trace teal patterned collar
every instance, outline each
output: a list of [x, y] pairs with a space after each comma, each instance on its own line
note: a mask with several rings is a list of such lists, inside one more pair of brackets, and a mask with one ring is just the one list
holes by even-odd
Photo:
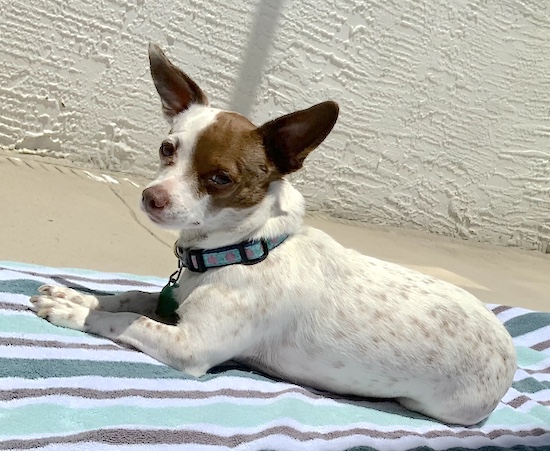
[[179, 287], [178, 281], [184, 267], [193, 272], [203, 273], [212, 268], [216, 268], [235, 264], [252, 265], [259, 263], [266, 259], [270, 251], [277, 247], [287, 239], [289, 235], [285, 234], [274, 238], [249, 241], [242, 242], [237, 244], [219, 248], [204, 250], [193, 250], [185, 249], [175, 244], [174, 251], [179, 260], [178, 265], [178, 270], [171, 275], [167, 284], [162, 290], [159, 296], [156, 312], [157, 315], [174, 320], [179, 304], [175, 291]]
[[273, 238], [250, 241], [246, 241], [233, 245], [212, 249], [203, 250], [199, 249], [195, 250], [184, 249], [176, 244], [175, 248], [175, 252], [183, 267], [193, 272], [197, 272], [201, 273], [213, 268], [221, 267], [235, 264], [252, 265], [259, 263], [267, 258], [269, 252], [285, 241], [290, 235], [286, 234]]

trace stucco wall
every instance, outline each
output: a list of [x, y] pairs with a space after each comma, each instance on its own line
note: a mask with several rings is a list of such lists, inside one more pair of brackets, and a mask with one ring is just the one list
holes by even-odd
[[160, 116], [160, 106], [148, 73], [146, 46], [149, 39], [159, 43], [209, 94], [213, 104], [247, 113], [257, 122], [330, 98], [341, 103], [341, 118], [328, 140], [309, 160], [306, 169], [294, 180], [307, 197], [310, 207], [343, 217], [382, 224], [403, 225], [485, 241], [546, 250], [550, 234], [550, 2], [541, 0], [409, 1], [359, 0], [229, 1], [215, 0], [103, 0], [46, 0], [41, 2], [0, 0], [0, 62], [0, 145], [34, 149], [93, 166], [145, 173], [155, 169], [157, 149], [166, 127]]

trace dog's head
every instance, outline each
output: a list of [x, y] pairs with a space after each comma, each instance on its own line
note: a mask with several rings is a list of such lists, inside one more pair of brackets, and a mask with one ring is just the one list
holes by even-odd
[[165, 227], [181, 229], [199, 229], [212, 226], [211, 222], [225, 209], [242, 210], [254, 207], [264, 199], [271, 183], [301, 168], [307, 155], [325, 139], [335, 124], [338, 114], [338, 104], [330, 101], [321, 103], [310, 108], [286, 115], [257, 127], [240, 114], [209, 107], [207, 97], [195, 82], [170, 62], [158, 46], [150, 44], [149, 55], [152, 78], [162, 102], [164, 115], [172, 128], [159, 148], [160, 168], [157, 178], [143, 192], [142, 207], [153, 221]]

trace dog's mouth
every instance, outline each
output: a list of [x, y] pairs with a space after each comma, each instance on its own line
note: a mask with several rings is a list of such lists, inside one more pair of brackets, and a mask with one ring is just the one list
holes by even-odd
[[170, 226], [173, 221], [170, 220], [170, 216], [165, 208], [152, 208], [148, 205], [143, 202], [142, 201], [141, 206], [142, 211], [146, 214], [151, 221], [161, 226]]
[[146, 213], [149, 218], [154, 222], [158, 223], [162, 223], [165, 209], [163, 208], [152, 208], [142, 200], [141, 205], [140, 203], [141, 209], [142, 211]]
[[159, 218], [156, 217], [153, 213], [147, 212], [149, 219], [158, 224], [162, 225], [163, 223], [163, 221]]
[[192, 220], [182, 221], [181, 216], [172, 214], [164, 209], [157, 211], [152, 211], [148, 209], [144, 206], [142, 206], [144, 211], [152, 222], [164, 228], [175, 229], [193, 229], [200, 228], [203, 224], [203, 222], [198, 220]]

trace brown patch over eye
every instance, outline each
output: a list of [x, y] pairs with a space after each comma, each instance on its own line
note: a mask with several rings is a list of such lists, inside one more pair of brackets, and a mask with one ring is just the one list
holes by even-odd
[[235, 113], [223, 112], [218, 115], [214, 124], [203, 131], [197, 141], [193, 157], [193, 171], [198, 176], [199, 184], [199, 190], [203, 193], [212, 196], [212, 203], [215, 208], [235, 208], [240, 209], [252, 207], [262, 201], [271, 182], [281, 177], [274, 166], [268, 159], [260, 137], [255, 126], [243, 116]]

